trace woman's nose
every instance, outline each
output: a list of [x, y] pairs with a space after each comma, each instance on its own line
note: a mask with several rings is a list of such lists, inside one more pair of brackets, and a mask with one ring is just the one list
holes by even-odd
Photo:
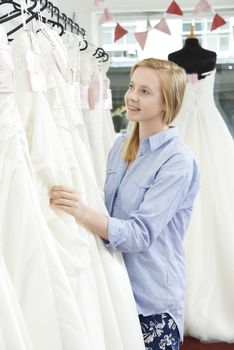
[[130, 97], [128, 98], [134, 101], [138, 101], [139, 99], [136, 93], [132, 91], [131, 91], [128, 97]]

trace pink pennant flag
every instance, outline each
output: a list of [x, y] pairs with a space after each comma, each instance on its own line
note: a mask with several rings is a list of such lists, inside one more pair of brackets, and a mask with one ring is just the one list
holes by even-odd
[[200, 0], [194, 9], [192, 13], [194, 15], [200, 14], [201, 13], [206, 12], [212, 9], [211, 5], [209, 4], [207, 0]]
[[124, 28], [123, 28], [118, 22], [115, 29], [114, 38], [114, 42], [115, 42], [121, 38], [129, 32]]
[[226, 22], [223, 17], [222, 17], [218, 14], [216, 13], [213, 18], [212, 24], [211, 27], [211, 31], [212, 31], [224, 25]]
[[99, 3], [103, 2], [105, 0], [94, 0], [94, 4], [95, 6], [99, 6]]
[[134, 33], [134, 35], [142, 50], [144, 50], [144, 49], [146, 42], [148, 34], [148, 31], [144, 31], [146, 32], [140, 32]]
[[154, 28], [166, 34], [171, 35], [171, 32], [169, 28], [166, 20], [165, 17], [162, 17], [159, 22], [159, 23], [154, 26]]
[[177, 1], [173, 1], [170, 5], [166, 11], [167, 13], [174, 14], [178, 15], [183, 16], [183, 12], [179, 6], [176, 2]]
[[100, 24], [102, 24], [109, 21], [113, 20], [112, 16], [110, 14], [108, 9], [106, 8], [105, 7], [104, 12], [100, 20]]

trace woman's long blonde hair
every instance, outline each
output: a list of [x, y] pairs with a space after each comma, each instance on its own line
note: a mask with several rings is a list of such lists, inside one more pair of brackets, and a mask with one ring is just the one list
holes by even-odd
[[[149, 58], [141, 61], [135, 64], [132, 68], [130, 74], [130, 78], [138, 67], [145, 68], [150, 68], [155, 70], [159, 73], [159, 77], [162, 94], [165, 103], [166, 109], [165, 114], [163, 118], [163, 123], [168, 126], [175, 118], [181, 106], [184, 94], [186, 82], [186, 74], [183, 68], [180, 67], [173, 62], [168, 61], [154, 58]], [[124, 151], [124, 159], [129, 162], [133, 161], [136, 157], [137, 152], [139, 147], [139, 123], [135, 122], [132, 129], [131, 135], [126, 144]]]

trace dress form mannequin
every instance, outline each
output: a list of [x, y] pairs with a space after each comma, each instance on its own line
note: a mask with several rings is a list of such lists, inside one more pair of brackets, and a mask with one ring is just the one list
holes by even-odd
[[204, 73], [211, 71], [215, 68], [217, 54], [215, 52], [204, 49], [200, 46], [199, 42], [194, 32], [194, 26], [191, 26], [191, 31], [187, 39], [186, 39], [184, 47], [180, 50], [169, 54], [168, 59], [174, 62], [180, 66], [184, 68], [187, 74], [197, 73], [198, 76]]

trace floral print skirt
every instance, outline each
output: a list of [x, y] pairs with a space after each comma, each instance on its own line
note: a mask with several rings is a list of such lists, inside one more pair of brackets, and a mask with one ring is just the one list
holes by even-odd
[[158, 314], [147, 316], [139, 315], [139, 318], [141, 326], [144, 341], [146, 350], [180, 350], [180, 338], [177, 326], [175, 322], [168, 313], [164, 313], [162, 314]]

